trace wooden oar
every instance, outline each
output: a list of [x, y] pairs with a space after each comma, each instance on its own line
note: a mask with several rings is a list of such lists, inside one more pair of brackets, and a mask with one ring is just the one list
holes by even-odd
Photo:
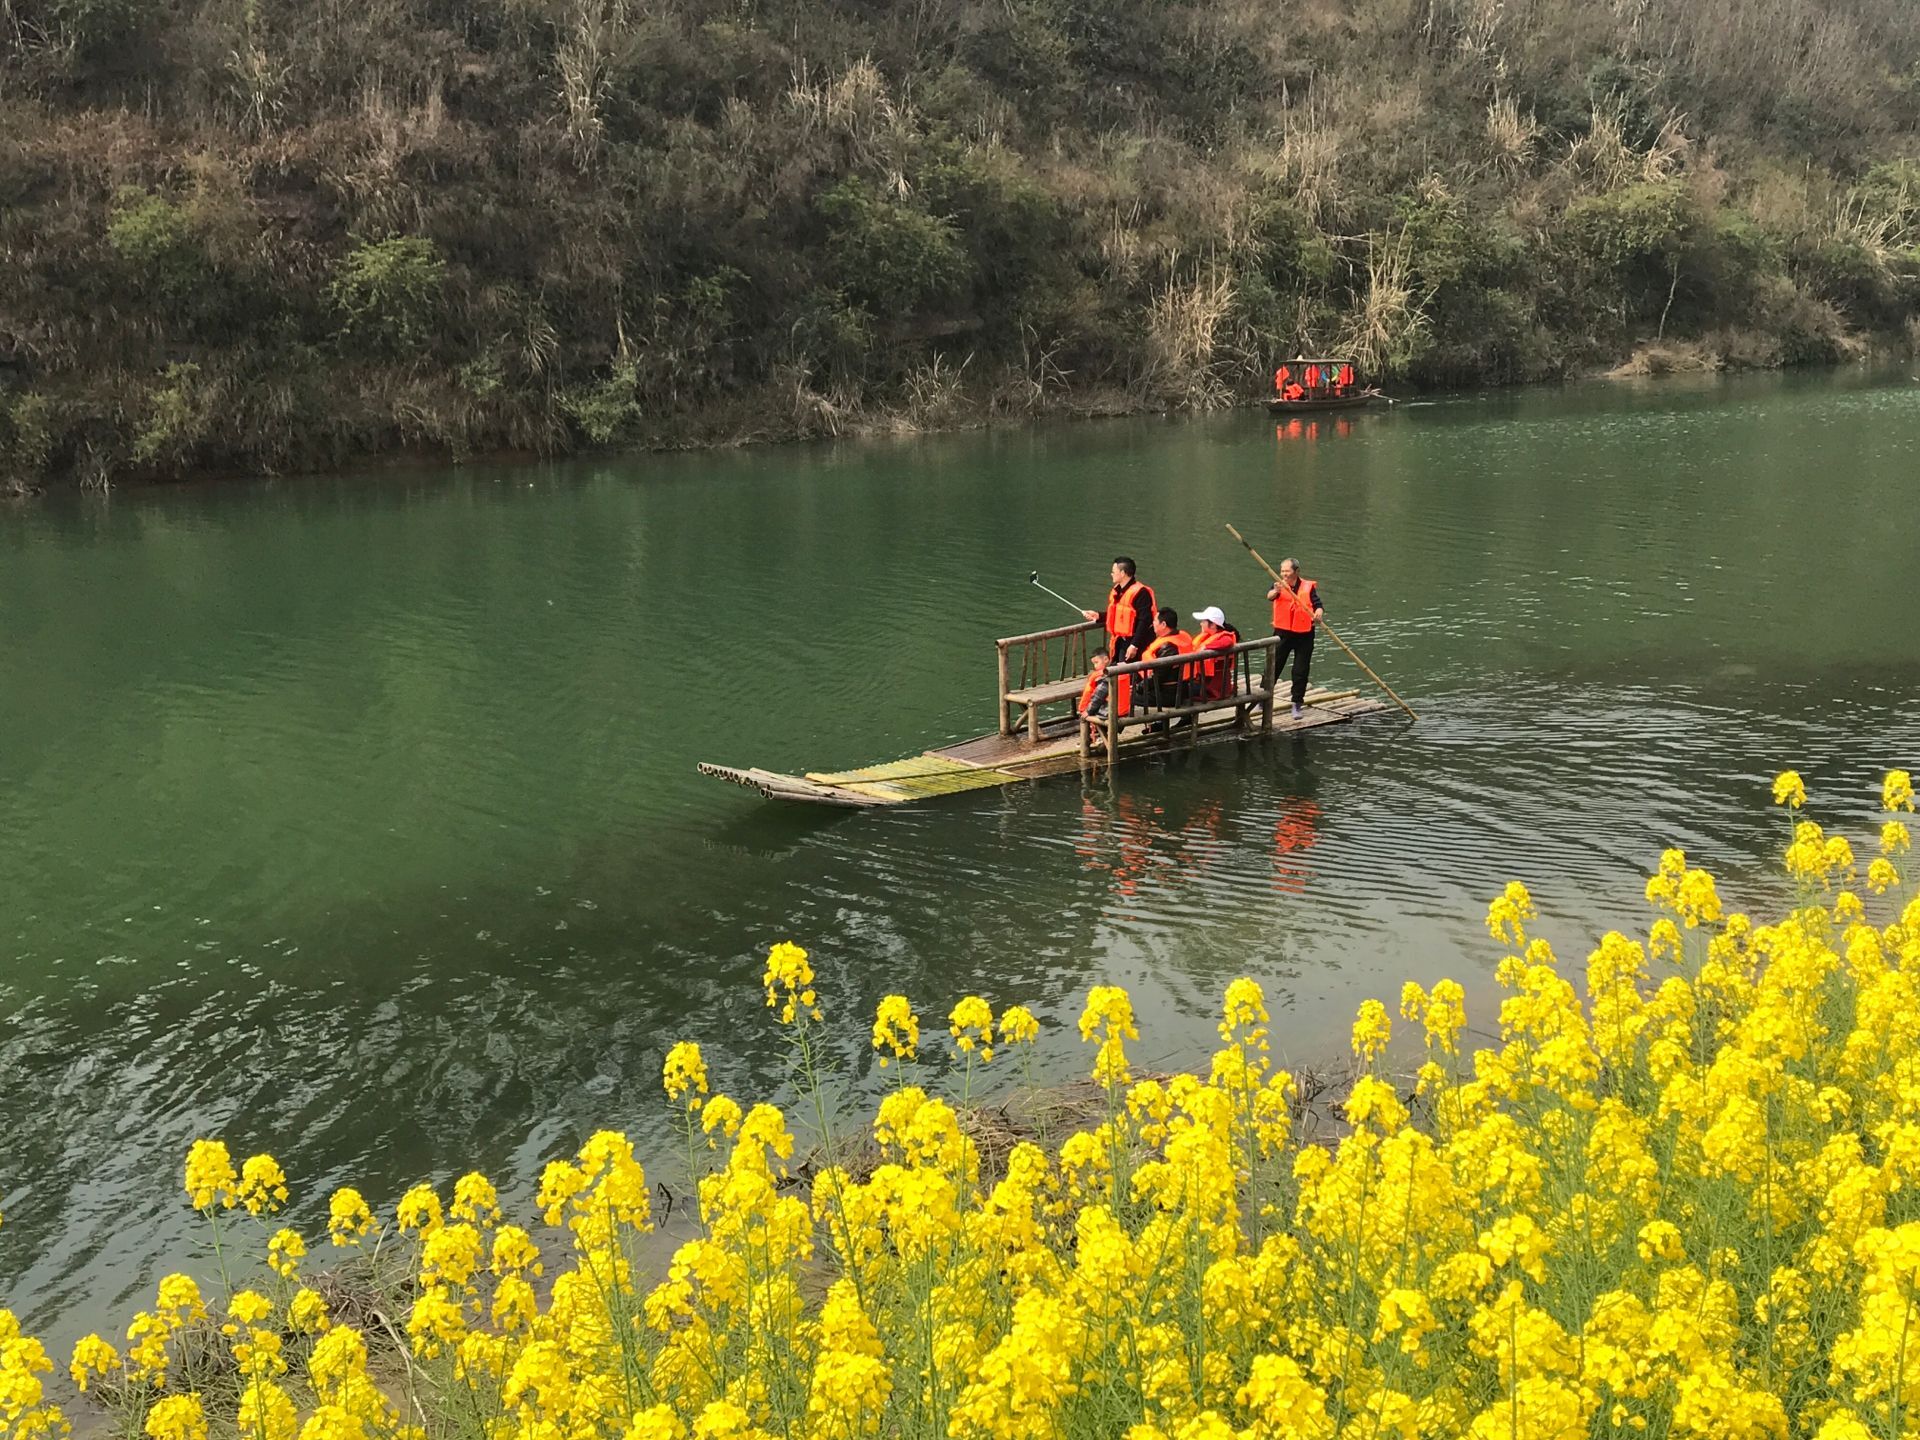
[[[1325, 621], [1321, 619], [1320, 623], [1327, 633], [1350, 657], [1359, 668], [1371, 679], [1401, 708], [1413, 719], [1417, 720], [1417, 714], [1341, 639]], [[1273, 578], [1276, 584], [1282, 583], [1280, 575], [1251, 545], [1232, 524], [1228, 523], [1225, 527], [1243, 546], [1248, 552]]]

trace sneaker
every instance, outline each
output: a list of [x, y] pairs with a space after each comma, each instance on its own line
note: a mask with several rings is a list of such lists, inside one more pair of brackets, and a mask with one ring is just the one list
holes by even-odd
[[1304, 710], [1302, 705], [1296, 704], [1291, 707], [1292, 718], [1296, 720], [1303, 718]]

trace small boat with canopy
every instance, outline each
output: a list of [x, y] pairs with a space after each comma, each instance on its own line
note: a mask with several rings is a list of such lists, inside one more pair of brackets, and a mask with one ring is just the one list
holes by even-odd
[[1351, 358], [1324, 357], [1298, 357], [1282, 362], [1274, 373], [1274, 392], [1267, 402], [1270, 412], [1289, 414], [1355, 409], [1385, 398], [1376, 387], [1358, 385]]

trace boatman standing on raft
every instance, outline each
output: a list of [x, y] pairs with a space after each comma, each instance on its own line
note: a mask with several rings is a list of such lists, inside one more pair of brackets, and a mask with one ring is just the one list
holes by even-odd
[[1276, 686], [1290, 654], [1295, 657], [1291, 686], [1291, 712], [1294, 719], [1302, 718], [1314, 642], [1314, 625], [1323, 616], [1322, 603], [1315, 580], [1303, 578], [1294, 558], [1285, 558], [1280, 565], [1280, 579], [1266, 594], [1273, 603], [1274, 632], [1281, 642], [1275, 653], [1274, 680]]
[[[1104, 619], [1112, 662], [1117, 664], [1138, 660], [1155, 637], [1153, 624], [1156, 604], [1152, 590], [1136, 578], [1136, 563], [1130, 556], [1118, 556], [1111, 566], [1112, 590]], [[1097, 611], [1082, 610], [1085, 620], [1094, 621], [1104, 618]]]

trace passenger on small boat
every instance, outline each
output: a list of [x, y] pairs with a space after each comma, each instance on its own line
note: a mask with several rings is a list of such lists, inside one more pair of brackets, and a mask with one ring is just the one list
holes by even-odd
[[[1229, 650], [1241, 641], [1239, 635], [1219, 607], [1213, 606], [1194, 613], [1192, 617], [1201, 623], [1193, 644], [1195, 654], [1205, 657], [1210, 652]], [[1229, 694], [1232, 681], [1233, 660], [1215, 653], [1212, 658], [1202, 658], [1193, 666], [1200, 689], [1201, 698], [1208, 701], [1223, 699]]]
[[[1132, 556], [1119, 556], [1113, 561], [1111, 569], [1112, 590], [1104, 619], [1112, 655], [1118, 663], [1136, 661], [1154, 637], [1152, 619], [1155, 607], [1153, 590], [1137, 579], [1137, 568]], [[1089, 621], [1102, 620], [1100, 613], [1092, 610], [1082, 610], [1084, 618]]]
[[[1167, 665], [1142, 675], [1151, 706], [1170, 709], [1188, 703], [1191, 690], [1190, 682], [1192, 666]], [[1178, 612], [1172, 607], [1162, 607], [1155, 612], [1155, 638], [1142, 653], [1142, 660], [1161, 659], [1170, 655], [1190, 653], [1194, 647], [1193, 637], [1179, 627]], [[1165, 720], [1147, 726], [1149, 733], [1164, 731], [1168, 726]]]
[[1111, 686], [1106, 673], [1110, 660], [1109, 652], [1103, 649], [1092, 655], [1090, 671], [1076, 706], [1094, 741], [1104, 744], [1106, 737], [1105, 714], [1111, 691], [1117, 691], [1118, 714], [1125, 715], [1131, 710], [1131, 675], [1116, 676]]

